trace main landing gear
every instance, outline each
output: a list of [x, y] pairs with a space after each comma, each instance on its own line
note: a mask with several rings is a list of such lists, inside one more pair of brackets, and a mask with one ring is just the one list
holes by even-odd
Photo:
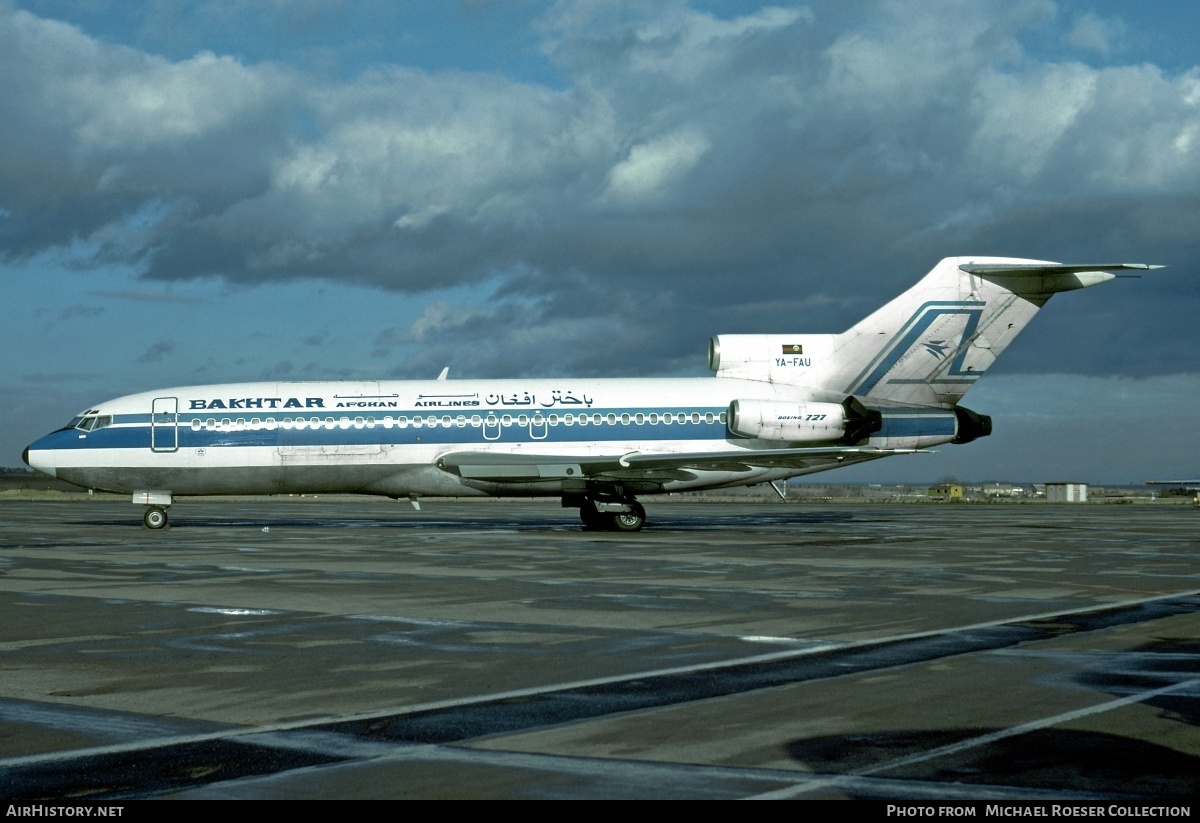
[[563, 507], [578, 505], [580, 510], [580, 517], [585, 529], [601, 531], [635, 532], [640, 530], [645, 522], [645, 509], [640, 503], [631, 498], [623, 500], [608, 500], [585, 497], [573, 500], [563, 497]]

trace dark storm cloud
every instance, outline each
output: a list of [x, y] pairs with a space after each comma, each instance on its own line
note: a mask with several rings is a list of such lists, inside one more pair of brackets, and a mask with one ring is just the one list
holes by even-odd
[[66, 384], [85, 382], [90, 381], [94, 379], [94, 375], [84, 373], [64, 372], [57, 373], [28, 373], [21, 376], [21, 380], [27, 383]]
[[102, 307], [78, 304], [74, 304], [64, 308], [59, 319], [66, 320], [77, 317], [96, 317], [102, 315], [106, 309]]
[[134, 301], [156, 303], [199, 304], [204, 302], [204, 298], [173, 294], [162, 291], [147, 289], [140, 289], [134, 290], [125, 289], [121, 290], [96, 290], [88, 293], [97, 297]]
[[142, 355], [137, 358], [137, 363], [152, 363], [162, 361], [165, 355], [169, 354], [175, 350], [175, 345], [174, 341], [168, 340], [163, 340], [152, 344]]
[[277, 363], [265, 369], [261, 375], [260, 379], [268, 380], [275, 379], [287, 379], [293, 377], [295, 372], [295, 367], [293, 363], [285, 360]]
[[[1123, 24], [1113, 19], [1056, 21], [1052, 3], [981, 2], [875, 3], [850, 15], [835, 5], [758, 9], [726, 20], [679, 5], [558, 4], [537, 23], [545, 53], [569, 83], [561, 90], [487, 74], [380, 66], [346, 82], [204, 52], [177, 62], [95, 40], [76, 29], [0, 5], [0, 67], [5, 71], [0, 128], [0, 244], [12, 258], [75, 242], [94, 249], [94, 261], [128, 261], [159, 282], [217, 276], [247, 284], [317, 277], [413, 294], [473, 284], [495, 290], [487, 306], [435, 308], [411, 328], [383, 331], [375, 342], [378, 357], [405, 357], [396, 374], [420, 376], [463, 360], [463, 339], [493, 341], [469, 356], [472, 374], [641, 374], [704, 367], [703, 342], [710, 332], [841, 331], [948, 255], [995, 254], [1090, 262], [1146, 261], [1173, 266], [1157, 280], [1059, 308], [1057, 334], [1076, 341], [1054, 365], [1094, 375], [1195, 369], [1171, 327], [1188, 319], [1178, 292], [1200, 259], [1194, 228], [1200, 220], [1200, 72], [1168, 73], [1148, 64], [1118, 65], [1108, 44]], [[1022, 38], [1050, 38], [1056, 24], [1065, 49], [1107, 55], [1104, 65], [1031, 56]], [[1045, 368], [1034, 347], [1021, 347], [1002, 365], [1016, 371]]]

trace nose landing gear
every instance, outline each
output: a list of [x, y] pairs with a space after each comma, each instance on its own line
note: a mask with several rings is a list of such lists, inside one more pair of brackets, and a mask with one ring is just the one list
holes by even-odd
[[150, 506], [145, 511], [143, 515], [143, 523], [146, 528], [157, 530], [168, 527], [169, 523], [166, 508], [158, 506]]
[[143, 523], [146, 528], [154, 530], [169, 528], [167, 510], [173, 502], [171, 491], [159, 490], [144, 491], [140, 490], [134, 492], [132, 496], [132, 503], [147, 506], [143, 514]]

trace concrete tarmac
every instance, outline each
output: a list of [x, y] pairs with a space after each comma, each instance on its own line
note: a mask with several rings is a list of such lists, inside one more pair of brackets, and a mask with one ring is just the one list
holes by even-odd
[[8, 802], [150, 798], [771, 798], [1160, 800], [1200, 795], [1200, 514], [1182, 505], [1073, 505], [709, 504], [647, 499], [649, 526], [635, 535], [587, 532], [557, 502], [425, 502], [420, 513], [403, 503], [371, 499], [183, 500], [171, 509], [172, 528], [156, 533], [140, 527], [140, 507], [117, 501], [0, 502], [0, 795]]

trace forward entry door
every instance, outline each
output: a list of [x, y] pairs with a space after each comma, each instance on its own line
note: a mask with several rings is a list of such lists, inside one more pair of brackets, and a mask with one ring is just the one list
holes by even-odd
[[178, 400], [174, 397], [153, 398], [151, 416], [151, 449], [155, 452], [174, 452], [178, 450]]

